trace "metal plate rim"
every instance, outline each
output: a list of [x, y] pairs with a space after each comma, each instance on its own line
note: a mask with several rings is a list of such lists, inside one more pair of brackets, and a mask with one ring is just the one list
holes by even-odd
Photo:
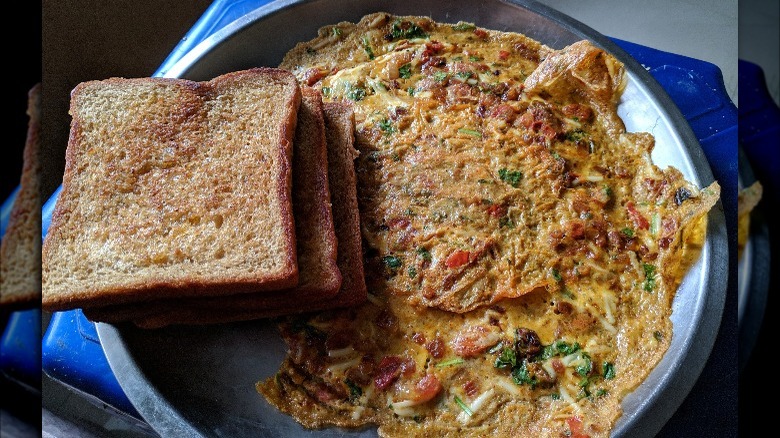
[[[706, 275], [713, 266], [728, 266], [728, 253], [723, 208], [720, 200], [711, 213], [708, 231], [708, 242], [701, 257], [707, 262], [700, 273], [702, 288], [707, 291], [697, 304], [693, 318], [697, 331], [685, 341], [685, 348], [660, 378], [662, 385], [650, 393], [649, 397], [640, 403], [630, 421], [618, 420], [613, 435], [651, 436], [658, 432], [688, 394], [702, 370], [714, 344], [725, 302], [727, 274]], [[712, 173], [699, 143], [687, 122], [666, 92], [639, 63], [608, 38], [576, 20], [535, 1], [499, 1], [529, 10], [557, 22], [570, 31], [582, 35], [613, 54], [625, 64], [628, 72], [657, 99], [658, 109], [667, 119], [674, 133], [678, 135], [699, 180], [713, 181]], [[281, 0], [263, 6], [248, 13], [198, 44], [167, 71], [156, 73], [168, 77], [180, 77], [206, 54], [254, 23], [286, 9], [310, 2], [299, 0]], [[152, 386], [148, 385], [150, 390], [135, 388], [127, 394], [139, 411], [156, 430], [161, 431], [200, 435], [199, 431], [178, 414]], [[122, 386], [132, 385], [132, 380], [144, 381], [147, 377], [134, 361], [124, 343], [121, 329], [107, 324], [97, 324], [97, 330], [110, 364]], [[144, 412], [143, 397], [147, 397], [171, 416], [167, 419], [160, 419], [160, 412]]]

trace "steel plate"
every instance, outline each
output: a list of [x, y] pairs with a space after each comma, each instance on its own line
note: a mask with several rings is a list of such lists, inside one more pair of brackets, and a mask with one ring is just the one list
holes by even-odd
[[[537, 3], [525, 1], [450, 2], [427, 0], [397, 1], [278, 1], [250, 12], [197, 45], [160, 76], [205, 80], [226, 72], [262, 65], [277, 66], [284, 54], [298, 42], [313, 38], [320, 26], [341, 21], [355, 21], [367, 13], [385, 11], [396, 14], [426, 15], [443, 22], [469, 21], [486, 28], [521, 32], [557, 49], [581, 39], [589, 39], [619, 58], [627, 67], [629, 84], [618, 108], [629, 131], [650, 131], [658, 143], [652, 158], [661, 166], [673, 165], [700, 187], [714, 180], [703, 151], [686, 121], [667, 95], [643, 67], [604, 36], [572, 18]], [[257, 437], [262, 436], [376, 436], [375, 428], [353, 432], [335, 428], [309, 432], [271, 406], [254, 390], [254, 383], [275, 373], [284, 356], [285, 347], [274, 327], [264, 321], [203, 327], [173, 327], [150, 332], [123, 325], [97, 324], [97, 329], [110, 365], [127, 395], [144, 419], [163, 436]], [[709, 215], [708, 236], [701, 257], [684, 279], [673, 304], [674, 333], [670, 350], [642, 385], [623, 400], [624, 414], [617, 423], [612, 436], [655, 436], [689, 392], [705, 364], [717, 334], [726, 294], [728, 264], [726, 224], [720, 203]]]

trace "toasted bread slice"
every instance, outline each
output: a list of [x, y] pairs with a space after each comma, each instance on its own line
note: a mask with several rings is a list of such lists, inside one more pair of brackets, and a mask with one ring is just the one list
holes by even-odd
[[29, 91], [27, 113], [29, 117], [27, 136], [23, 154], [23, 167], [18, 195], [13, 203], [8, 225], [0, 247], [0, 306], [23, 307], [39, 303], [41, 292], [40, 276], [41, 270], [41, 203], [39, 190], [41, 167], [39, 158], [40, 142], [40, 124], [41, 104], [40, 93], [41, 85], [37, 84]]
[[291, 194], [292, 141], [301, 97], [300, 88], [291, 73], [280, 69], [257, 68], [223, 75], [206, 82], [158, 78], [116, 78], [79, 84], [71, 94], [72, 121], [63, 186], [43, 248], [42, 307], [50, 311], [167, 298], [223, 295], [283, 289], [298, 285], [298, 274]]
[[271, 308], [284, 304], [304, 305], [311, 300], [320, 300], [334, 296], [341, 287], [341, 274], [336, 263], [337, 251], [337, 241], [334, 227], [328, 179], [327, 149], [321, 92], [305, 86], [302, 90], [302, 103], [299, 109], [293, 153], [293, 209], [295, 217], [299, 274], [299, 285], [293, 288], [271, 293], [243, 294], [227, 297], [212, 297], [158, 300], [133, 304], [84, 309], [85, 314], [94, 321], [118, 322], [160, 312], [177, 314], [179, 308], [208, 309], [205, 313], [222, 315], [226, 312]]
[[264, 318], [357, 305], [366, 300], [367, 294], [363, 268], [363, 258], [359, 214], [357, 208], [356, 181], [354, 162], [358, 152], [353, 148], [354, 136], [354, 122], [352, 110], [347, 103], [324, 103], [328, 151], [328, 173], [338, 247], [338, 266], [342, 276], [341, 287], [334, 298], [296, 302], [280, 299], [273, 302], [265, 297], [249, 296], [236, 296], [223, 299], [200, 299], [183, 302], [159, 302], [147, 305], [120, 306], [98, 309], [85, 309], [85, 316], [94, 320], [115, 323], [131, 320], [140, 327], [155, 328], [177, 324], [211, 324]]

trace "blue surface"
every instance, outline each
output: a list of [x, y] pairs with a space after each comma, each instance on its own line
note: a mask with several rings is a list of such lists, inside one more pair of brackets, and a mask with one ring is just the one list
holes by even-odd
[[[40, 375], [41, 363], [41, 350], [39, 342], [41, 338], [41, 313], [40, 308], [12, 312], [8, 317], [7, 321], [0, 320], [6, 323], [0, 341], [0, 371], [7, 379], [32, 389], [39, 390], [41, 385]], [[3, 203], [0, 209], [0, 236], [4, 236], [9, 220], [14, 201], [20, 189], [18, 186]]]
[[33, 389], [39, 390], [41, 385], [41, 346], [40, 342], [41, 314], [40, 309], [32, 309], [12, 313], [9, 318], [0, 342], [0, 370], [9, 379]]
[[54, 312], [42, 342], [42, 356], [41, 367], [49, 376], [90, 395], [111, 406], [140, 420], [142, 419], [124, 393], [111, 369], [101, 346], [94, 323], [88, 321], [80, 310], [64, 312]]
[[[716, 178], [722, 186], [724, 209], [729, 212], [736, 211], [737, 169], [737, 113], [724, 88], [720, 70], [712, 64], [615, 39], [616, 43], [645, 66], [678, 106], [699, 140]], [[43, 368], [47, 373], [124, 411], [138, 416], [111, 372], [93, 326], [79, 310], [55, 313], [43, 342]], [[702, 436], [701, 429], [695, 429], [693, 424], [709, 423], [712, 431], [728, 431], [735, 428], [736, 421], [730, 422], [729, 417], [736, 403], [736, 386], [732, 387], [722, 381], [720, 373], [736, 372], [736, 285], [730, 283], [722, 326], [711, 357], [699, 380], [689, 396], [661, 434], [665, 436]], [[245, 13], [269, 2], [260, 0], [216, 0], [171, 53], [154, 75], [161, 76], [182, 56], [204, 39]], [[44, 235], [48, 228], [52, 209], [59, 191], [44, 205], [43, 220]], [[730, 247], [736, 244], [736, 216], [729, 214], [727, 220]], [[714, 409], [702, 409], [703, 405], [713, 405]], [[730, 268], [736, 269], [736, 263], [730, 261]], [[714, 389], [711, 382], [720, 385]]]

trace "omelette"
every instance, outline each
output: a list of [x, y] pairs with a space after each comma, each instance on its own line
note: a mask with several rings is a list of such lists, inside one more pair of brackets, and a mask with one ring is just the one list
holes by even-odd
[[642, 382], [666, 352], [672, 338], [671, 303], [680, 280], [702, 242], [707, 213], [721, 196], [717, 181], [699, 189], [673, 167], [661, 169], [650, 160], [655, 141], [650, 133], [628, 133], [616, 109], [627, 79], [621, 62], [585, 40], [556, 51], [521, 34], [484, 29], [467, 22], [437, 23], [429, 18], [374, 13], [355, 23], [344, 22], [321, 28], [316, 39], [299, 44], [286, 55], [280, 67], [292, 70], [301, 83], [321, 89], [325, 100], [352, 102], [355, 112], [359, 209], [369, 301], [361, 306], [286, 318], [278, 326], [290, 351], [277, 374], [256, 386], [267, 401], [309, 428], [378, 426], [379, 436], [484, 436], [491, 432], [516, 436], [607, 436], [621, 414], [621, 400]]

